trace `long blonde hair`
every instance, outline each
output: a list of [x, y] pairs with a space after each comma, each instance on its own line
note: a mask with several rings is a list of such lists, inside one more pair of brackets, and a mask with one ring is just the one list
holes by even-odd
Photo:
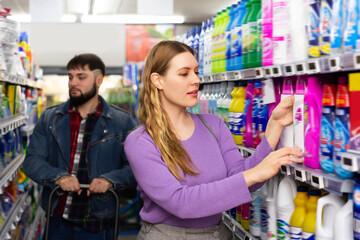
[[181, 143], [176, 134], [166, 111], [163, 107], [160, 100], [159, 90], [153, 85], [150, 78], [152, 73], [157, 73], [162, 76], [166, 74], [170, 60], [178, 54], [184, 52], [188, 52], [194, 54], [192, 49], [185, 44], [175, 41], [162, 41], [155, 45], [150, 51], [147, 57], [143, 71], [142, 78], [143, 86], [139, 94], [139, 101], [138, 118], [142, 124], [144, 124], [148, 133], [159, 148], [163, 159], [171, 173], [179, 180], [184, 180], [180, 173], [180, 168], [184, 174], [196, 175], [199, 173], [193, 169], [195, 167], [188, 153]]

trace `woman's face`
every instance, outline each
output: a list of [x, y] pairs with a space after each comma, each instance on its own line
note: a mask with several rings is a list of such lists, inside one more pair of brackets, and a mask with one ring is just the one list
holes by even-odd
[[178, 54], [170, 60], [167, 71], [163, 76], [159, 76], [159, 85], [161, 102], [165, 109], [176, 107], [186, 108], [187, 107], [193, 107], [197, 105], [197, 99], [200, 80], [198, 74], [199, 65], [194, 56], [189, 52], [184, 52]]

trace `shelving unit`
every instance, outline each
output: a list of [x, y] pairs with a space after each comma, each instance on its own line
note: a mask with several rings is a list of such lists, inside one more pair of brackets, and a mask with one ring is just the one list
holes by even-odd
[[16, 228], [16, 224], [18, 223], [26, 205], [28, 204], [27, 202], [28, 192], [24, 192], [20, 197], [13, 206], [8, 215], [5, 222], [4, 223], [1, 227], [0, 230], [0, 239], [7, 240], [11, 239], [12, 231]]
[[24, 236], [25, 236], [24, 239], [32, 239], [37, 229], [38, 225], [38, 223], [41, 217], [45, 217], [45, 213], [43, 209], [40, 207], [38, 207], [38, 208], [35, 215], [34, 219], [30, 226], [28, 227], [26, 232]]
[[0, 119], [0, 135], [3, 135], [10, 131], [15, 129], [25, 124], [26, 120], [26, 118], [24, 115], [20, 114], [18, 115], [6, 117]]
[[254, 237], [241, 226], [238, 221], [231, 217], [228, 213], [224, 212], [222, 214], [222, 220], [227, 228], [232, 232], [235, 239], [246, 240], [256, 240], [259, 238]]
[[20, 168], [25, 158], [25, 155], [23, 154], [19, 154], [19, 155], [15, 157], [16, 158], [12, 160], [10, 164], [5, 167], [2, 171], [0, 175], [0, 194], [4, 193], [3, 192], [3, 188], [7, 186], [14, 176], [16, 175]]
[[263, 78], [274, 77], [280, 77], [301, 75], [308, 74], [321, 74], [344, 71], [349, 72], [354, 71], [360, 69], [360, 53], [355, 53], [353, 54], [346, 54], [335, 56], [312, 59], [306, 61], [300, 62], [296, 62], [279, 65], [267, 66], [226, 72], [213, 74], [208, 76], [204, 76], [200, 77], [201, 83], [206, 83], [226, 81], [247, 80]]

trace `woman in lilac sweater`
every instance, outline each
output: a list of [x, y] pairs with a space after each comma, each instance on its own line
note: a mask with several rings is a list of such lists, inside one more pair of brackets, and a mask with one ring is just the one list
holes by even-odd
[[271, 116], [263, 139], [253, 155], [246, 159], [242, 157], [226, 125], [218, 116], [207, 114], [195, 115], [187, 112], [185, 108], [195, 106], [197, 102], [197, 95], [199, 87], [198, 65], [191, 48], [182, 43], [174, 41], [162, 41], [153, 48], [148, 55], [142, 76], [143, 86], [140, 93], [138, 116], [142, 125], [130, 134], [125, 141], [125, 152], [138, 183], [138, 189], [144, 202], [140, 215], [144, 223], [137, 239], [209, 239], [228, 239], [228, 233], [225, 228], [220, 222], [222, 212], [252, 200], [250, 192], [259, 188], [263, 182], [275, 175], [278, 171], [281, 165], [293, 162], [300, 162], [301, 151], [297, 148], [283, 148], [274, 152], [283, 128], [292, 122], [292, 112], [293, 98], [289, 97], [280, 103]]

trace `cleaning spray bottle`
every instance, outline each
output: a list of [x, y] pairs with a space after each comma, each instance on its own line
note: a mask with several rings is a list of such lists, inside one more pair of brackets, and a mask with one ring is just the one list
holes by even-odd
[[[280, 139], [282, 148], [283, 147], [293, 147], [294, 145], [294, 127], [293, 123], [284, 128]], [[294, 93], [294, 78], [290, 77], [285, 77], [284, 80], [283, 84], [283, 88], [281, 96], [281, 101], [282, 101], [290, 96], [292, 96]]]
[[295, 94], [295, 98], [293, 108], [293, 114], [294, 136], [294, 146], [297, 147], [301, 148], [301, 151], [304, 152], [304, 97], [306, 86], [306, 82], [304, 76], [298, 76], [297, 78]]

